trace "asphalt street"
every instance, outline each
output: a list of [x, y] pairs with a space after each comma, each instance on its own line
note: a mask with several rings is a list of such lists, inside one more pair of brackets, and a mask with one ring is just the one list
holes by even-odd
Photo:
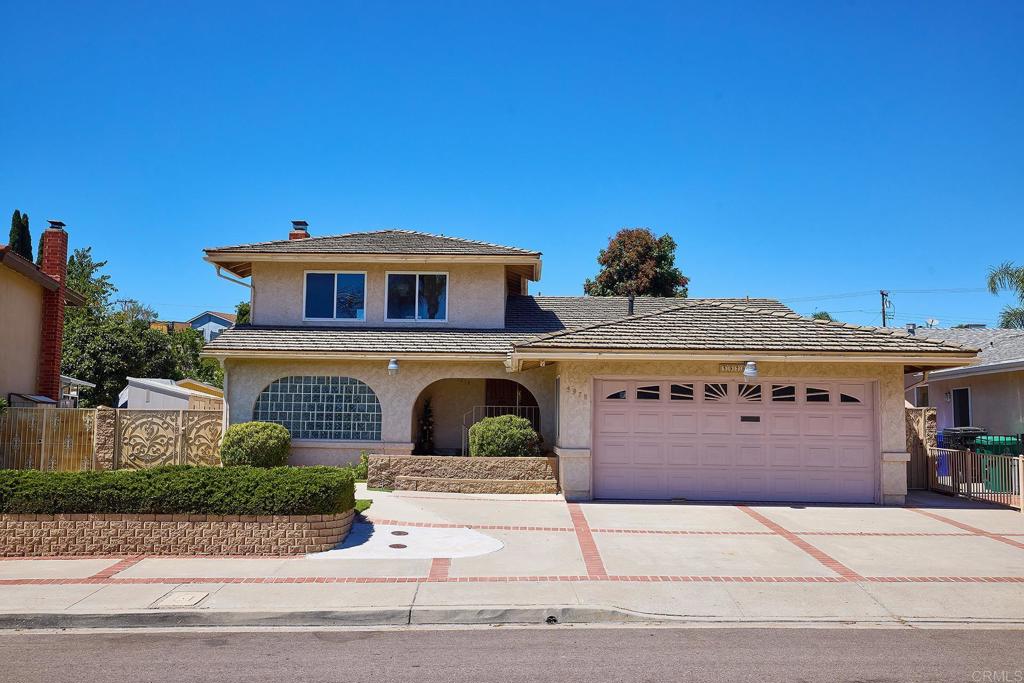
[[539, 628], [411, 629], [362, 631], [150, 632], [0, 633], [0, 680], [20, 683], [78, 681], [97, 683], [132, 681], [247, 681], [383, 681], [448, 682], [535, 681], [581, 682], [610, 681], [1007, 681], [1024, 683], [1024, 630], [962, 630], [755, 628], [589, 628], [556, 626]]

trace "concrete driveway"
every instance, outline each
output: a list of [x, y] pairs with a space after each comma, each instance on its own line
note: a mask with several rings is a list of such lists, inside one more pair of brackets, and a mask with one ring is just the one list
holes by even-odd
[[403, 492], [362, 494], [375, 502], [345, 548], [306, 558], [149, 558], [0, 560], [0, 603], [10, 610], [150, 609], [177, 592], [201, 595], [191, 607], [213, 610], [413, 607], [426, 608], [577, 605], [611, 607], [645, 615], [732, 620], [988, 620], [1024, 624], [1024, 513], [963, 503], [937, 495], [918, 495], [907, 508], [851, 506], [607, 503], [568, 504], [558, 496], [494, 496]]

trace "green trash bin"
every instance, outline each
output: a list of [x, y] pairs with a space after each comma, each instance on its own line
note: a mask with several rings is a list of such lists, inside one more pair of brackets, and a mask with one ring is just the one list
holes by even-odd
[[1015, 436], [1003, 436], [985, 435], [976, 437], [974, 448], [975, 452], [982, 454], [1001, 455], [1020, 455], [1023, 449], [1021, 439]]
[[1000, 467], [1000, 461], [1006, 459], [999, 455], [988, 454], [980, 456], [983, 484], [987, 491], [995, 493], [1014, 493], [1014, 484], [1013, 479], [1017, 468], [1010, 468], [1004, 464]]

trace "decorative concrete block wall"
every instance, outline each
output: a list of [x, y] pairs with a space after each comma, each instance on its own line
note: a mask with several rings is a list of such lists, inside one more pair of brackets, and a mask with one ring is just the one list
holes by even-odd
[[0, 556], [163, 555], [233, 555], [264, 556], [295, 555], [329, 550], [345, 539], [352, 525], [355, 512], [329, 515], [255, 516], [110, 514], [0, 515]]
[[476, 493], [557, 493], [557, 457], [491, 457], [370, 455], [368, 461], [368, 487], [403, 490], [436, 491]]

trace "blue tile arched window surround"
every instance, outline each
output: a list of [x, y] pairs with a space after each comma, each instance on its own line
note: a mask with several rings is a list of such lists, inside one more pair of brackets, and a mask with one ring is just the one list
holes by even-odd
[[378, 397], [368, 385], [354, 378], [341, 376], [289, 376], [274, 381], [261, 392], [254, 405], [253, 420], [279, 423], [288, 429], [293, 439], [364, 441], [379, 441], [381, 437], [382, 414]]

